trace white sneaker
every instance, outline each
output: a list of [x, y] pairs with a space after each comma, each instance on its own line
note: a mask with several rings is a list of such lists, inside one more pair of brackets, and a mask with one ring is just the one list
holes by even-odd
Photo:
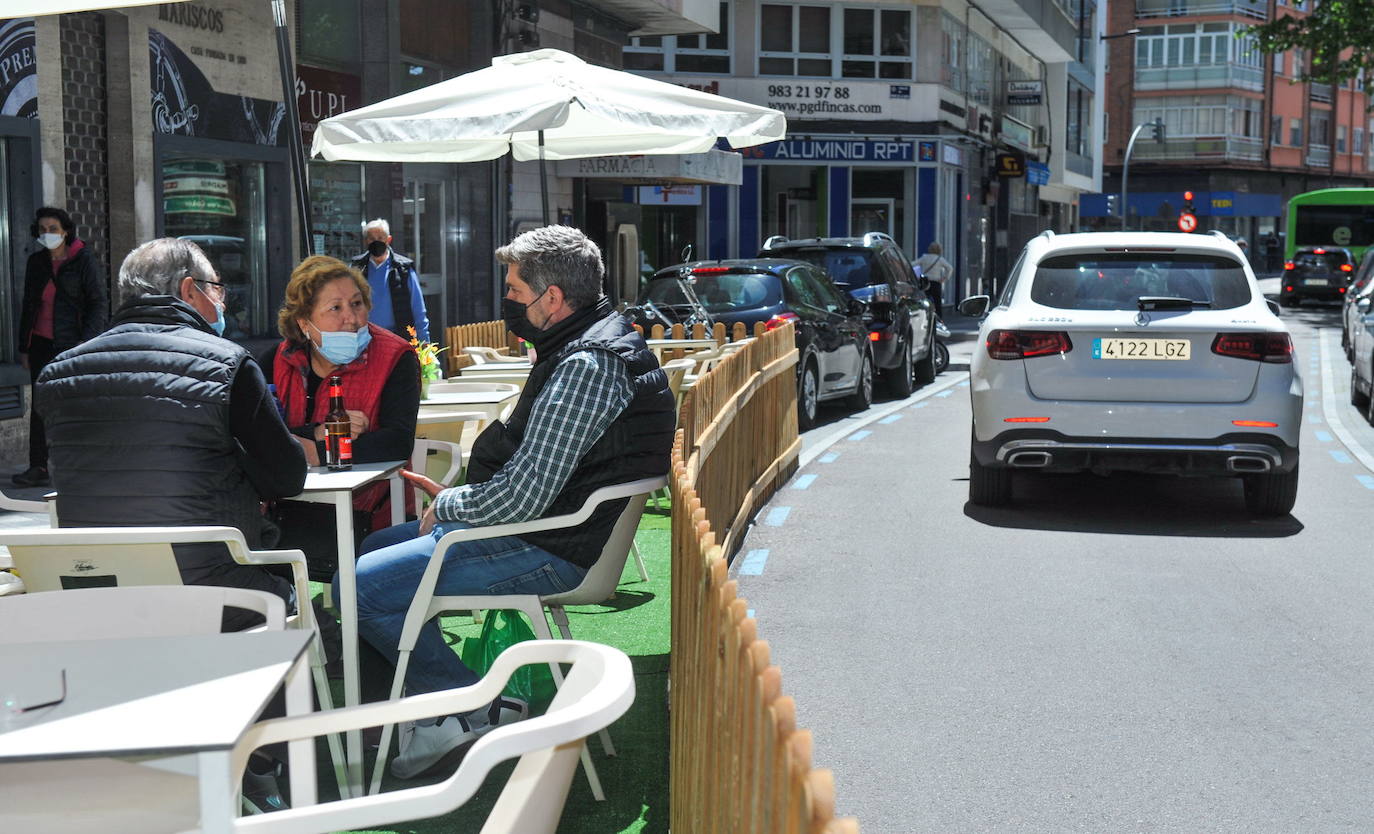
[[399, 753], [390, 765], [391, 775], [402, 779], [412, 779], [422, 775], [436, 766], [450, 753], [471, 743], [495, 727], [524, 719], [528, 714], [528, 705], [522, 700], [500, 696], [485, 709], [464, 715], [444, 717], [434, 724], [426, 726], [416, 725], [402, 726], [398, 741]]

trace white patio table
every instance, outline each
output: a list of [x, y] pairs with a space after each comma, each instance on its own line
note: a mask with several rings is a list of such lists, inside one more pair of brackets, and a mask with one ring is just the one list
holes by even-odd
[[[310, 632], [289, 630], [221, 634], [0, 644], [0, 688], [21, 707], [57, 703], [3, 716], [0, 726], [0, 774], [9, 770], [11, 778], [0, 775], [0, 820], [24, 798], [7, 792], [23, 792], [23, 773], [37, 761], [88, 758], [159, 758], [195, 755], [201, 815], [204, 832], [229, 832], [235, 819], [238, 788], [231, 775], [231, 753], [284, 680], [288, 716], [312, 712], [311, 680], [307, 650]], [[298, 806], [316, 802], [315, 756], [311, 741], [289, 742], [291, 798]]]

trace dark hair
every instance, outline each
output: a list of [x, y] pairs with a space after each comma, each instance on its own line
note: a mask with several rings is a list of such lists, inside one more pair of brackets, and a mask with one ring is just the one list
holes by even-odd
[[76, 238], [76, 227], [71, 217], [65, 210], [54, 207], [46, 206], [38, 209], [35, 214], [35, 219], [31, 226], [31, 235], [35, 238], [39, 237], [41, 233], [39, 228], [38, 221], [44, 218], [52, 218], [57, 220], [64, 230], [65, 234], [65, 244], [70, 245]]

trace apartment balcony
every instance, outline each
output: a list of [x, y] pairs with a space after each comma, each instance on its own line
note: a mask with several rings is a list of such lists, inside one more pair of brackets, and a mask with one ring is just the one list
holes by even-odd
[[1141, 20], [1148, 19], [1202, 15], [1237, 15], [1260, 20], [1265, 20], [1265, 5], [1252, 2], [1248, 0], [1136, 0], [1136, 17]]
[[1314, 167], [1329, 167], [1331, 163], [1331, 149], [1330, 145], [1309, 144], [1307, 148], [1306, 156], [1304, 161], [1307, 166]]
[[1135, 72], [1134, 85], [1136, 90], [1186, 89], [1209, 88], [1232, 88], [1259, 91], [1263, 90], [1264, 72], [1263, 68], [1233, 63], [1220, 64], [1137, 68]]
[[1137, 141], [1132, 154], [1133, 161], [1151, 161], [1160, 162], [1205, 160], [1212, 161], [1252, 162], [1262, 160], [1263, 144], [1260, 139], [1240, 136], [1213, 136], [1209, 137], [1191, 137], [1169, 138], [1162, 144], [1152, 141]]

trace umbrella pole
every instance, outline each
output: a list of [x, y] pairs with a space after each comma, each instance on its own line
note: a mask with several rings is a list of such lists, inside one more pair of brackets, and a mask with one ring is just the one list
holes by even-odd
[[279, 66], [287, 119], [286, 125], [292, 175], [295, 187], [302, 257], [313, 254], [309, 191], [297, 99], [296, 82], [286, 26], [285, 0], [272, 0], [272, 4], [276, 33]]
[[544, 130], [539, 130], [538, 135], [540, 178], [540, 186], [542, 203], [543, 219], [545, 225], [551, 225], [548, 192], [546, 165], [544, 154], [545, 141]]

